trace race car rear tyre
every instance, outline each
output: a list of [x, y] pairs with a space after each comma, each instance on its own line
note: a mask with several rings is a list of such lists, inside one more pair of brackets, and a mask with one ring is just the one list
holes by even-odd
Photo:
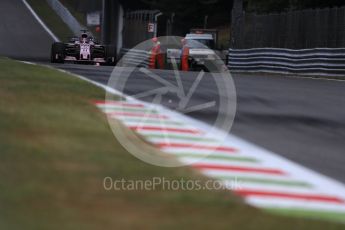
[[65, 55], [65, 45], [64, 43], [56, 42], [54, 43], [53, 44], [51, 50], [51, 62], [54, 63], [64, 63]]
[[116, 63], [116, 47], [114, 46], [105, 46], [105, 56], [106, 64], [109, 65], [115, 65]]

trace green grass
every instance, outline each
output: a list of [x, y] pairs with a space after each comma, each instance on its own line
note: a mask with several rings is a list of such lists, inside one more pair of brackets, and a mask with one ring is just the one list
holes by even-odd
[[268, 212], [277, 213], [284, 215], [291, 216], [295, 216], [297, 217], [302, 215], [306, 217], [314, 218], [315, 219], [320, 218], [320, 217], [325, 219], [332, 220], [344, 223], [345, 222], [344, 215], [343, 213], [335, 212], [327, 212], [310, 210], [292, 209], [280, 209], [276, 208], [278, 209], [267, 209]]
[[164, 168], [148, 165], [135, 158], [124, 150], [113, 136], [105, 117], [90, 101], [94, 99], [104, 99], [104, 92], [96, 87], [70, 76], [48, 68], [24, 64], [0, 58], [0, 131], [0, 229], [22, 230], [69, 229], [187, 229], [259, 229], [344, 229], [344, 226], [320, 221], [271, 215], [246, 205], [228, 191], [164, 191], [160, 186], [154, 191], [107, 191], [102, 187], [103, 179], [108, 176], [117, 179], [145, 180], [155, 177], [164, 177], [168, 179], [205, 179], [189, 168]]
[[[73, 32], [69, 28], [61, 19], [51, 8], [47, 3], [46, 0], [27, 0], [27, 1], [38, 15], [54, 33], [61, 41], [67, 41], [69, 37], [73, 36]], [[78, 12], [74, 6], [78, 3], [74, 0], [67, 0], [65, 1], [61, 1], [63, 4], [77, 20], [80, 24], [85, 26], [87, 22], [85, 13]], [[96, 39], [100, 40], [100, 34], [95, 31], [95, 27], [87, 27], [95, 37]]]
[[60, 0], [60, 1], [71, 13], [78, 21], [80, 23], [84, 25], [88, 24], [87, 23], [86, 18], [86, 14], [77, 11], [77, 7], [82, 0]]
[[46, 0], [27, 0], [27, 1], [33, 9], [38, 15], [52, 31], [61, 41], [66, 41], [69, 37], [73, 36], [73, 33], [68, 27], [55, 12], [47, 3]]
[[79, 23], [87, 27], [90, 32], [94, 35], [97, 40], [100, 40], [100, 33], [96, 32], [96, 27], [94, 26], [86, 26], [87, 24], [87, 19], [86, 21], [87, 14], [84, 12], [80, 12], [77, 10], [77, 6], [84, 0], [60, 0], [60, 1], [71, 13], [77, 20]]

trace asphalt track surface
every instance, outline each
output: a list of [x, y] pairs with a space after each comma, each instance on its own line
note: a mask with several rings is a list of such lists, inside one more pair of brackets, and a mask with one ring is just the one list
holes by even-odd
[[50, 48], [53, 40], [50, 36], [35, 19], [23, 3], [22, 0], [0, 0], [0, 56], [5, 56], [13, 58], [31, 60], [47, 60], [50, 54]]
[[[237, 112], [231, 133], [283, 156], [309, 168], [345, 183], [345, 81], [338, 81], [318, 79], [285, 77], [259, 74], [233, 74], [237, 95]], [[20, 1], [6, 0], [0, 0], [0, 19], [4, 22], [0, 26], [0, 55], [27, 60], [39, 60], [45, 58], [47, 65], [49, 58], [49, 50], [52, 40], [25, 8]], [[101, 83], [107, 83], [114, 67], [102, 67], [66, 64], [54, 66], [83, 76]], [[152, 89], [157, 87], [157, 83], [137, 70], [131, 76], [126, 85], [125, 92], [132, 95]], [[220, 95], [211, 78], [204, 78], [192, 98], [192, 103], [208, 102], [216, 99]], [[212, 124], [218, 112], [215, 107], [187, 114], [195, 118]], [[163, 100], [163, 104], [171, 108], [177, 108], [177, 96], [169, 92]], [[176, 83], [173, 73], [169, 71], [154, 71], [160, 76], [170, 82]], [[190, 86], [197, 75], [188, 73], [182, 76], [183, 85]], [[31, 43], [30, 50], [26, 50], [24, 44], [28, 41], [26, 36], [41, 42]], [[148, 97], [144, 99], [151, 102], [152, 98]]]
[[[240, 74], [233, 74], [237, 95], [237, 110], [235, 120], [231, 132], [240, 137], [283, 156], [307, 167], [341, 181], [345, 183], [345, 81], [338, 81], [317, 79], [276, 76], [271, 76]], [[112, 67], [101, 67], [74, 65], [67, 64], [55, 66], [86, 77], [92, 80], [102, 83], [107, 83], [113, 69]], [[158, 83], [137, 70], [135, 73], [131, 74], [124, 91], [127, 95], [134, 95], [157, 88]], [[196, 104], [211, 102], [217, 98], [218, 91], [212, 80], [208, 81], [206, 76], [191, 99]], [[187, 114], [197, 119], [213, 124], [218, 112], [217, 108], [212, 107], [204, 110]], [[177, 107], [175, 103], [179, 99], [173, 94], [168, 94], [167, 99], [162, 101], [164, 105], [173, 109]], [[173, 84], [177, 84], [172, 71], [154, 71], [159, 75]], [[195, 80], [196, 75], [182, 75], [183, 85], [188, 85]], [[151, 102], [152, 97], [142, 98]]]

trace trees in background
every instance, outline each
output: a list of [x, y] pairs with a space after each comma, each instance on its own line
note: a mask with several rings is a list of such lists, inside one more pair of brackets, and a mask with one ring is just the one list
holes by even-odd
[[245, 8], [246, 6], [247, 11], [259, 13], [263, 13], [280, 12], [290, 10], [296, 10], [310, 8], [320, 8], [340, 6], [345, 5], [345, 4], [344, 0], [326, 0], [328, 1], [322, 0], [244, 0]]
[[211, 28], [220, 25], [226, 25], [230, 23], [230, 15], [232, 7], [232, 0], [168, 0], [141, 0], [141, 2], [147, 5], [151, 9], [158, 9], [162, 11], [166, 16], [171, 17], [172, 14], [174, 14], [174, 29], [178, 28], [179, 31], [175, 31], [175, 34], [184, 34], [192, 27], [204, 27], [205, 17], [207, 17], [207, 26]]
[[[229, 25], [231, 21], [231, 12], [233, 4], [233, 0], [133, 0], [129, 1], [123, 0], [119, 1], [124, 5], [126, 9], [134, 10], [141, 9], [158, 9], [163, 12], [166, 17], [170, 18], [174, 13], [174, 27], [175, 29], [174, 34], [179, 35], [183, 35], [192, 27], [203, 27], [205, 16], [208, 16], [207, 24], [209, 28]], [[244, 9], [248, 12], [264, 13], [281, 12], [290, 10], [294, 10], [310, 8], [321, 8], [345, 5], [345, 0], [262, 0], [243, 0]]]
[[[208, 15], [208, 25], [212, 27], [220, 25], [225, 25], [230, 23], [231, 11], [234, 0], [157, 0], [136, 0], [132, 1], [128, 1], [133, 7], [146, 5], [145, 6], [151, 9], [158, 9], [168, 15], [174, 12], [176, 16], [175, 24], [181, 28], [186, 28], [192, 25], [198, 27], [203, 26], [205, 16]], [[345, 5], [345, 0], [243, 0], [244, 8], [247, 12], [265, 13], [278, 12], [310, 8], [320, 8], [340, 6]]]
[[[217, 14], [218, 12], [221, 14], [226, 11], [230, 12], [233, 0], [187, 0], [135, 0], [135, 1], [131, 1], [133, 6], [140, 2], [151, 8], [160, 9], [165, 12], [178, 12], [182, 15], [187, 15], [191, 13], [196, 13], [201, 12], [202, 13], [209, 12], [209, 14]], [[294, 9], [319, 8], [332, 7], [345, 5], [345, 0], [243, 0], [244, 4], [246, 10], [250, 11], [261, 12], [279, 12]]]

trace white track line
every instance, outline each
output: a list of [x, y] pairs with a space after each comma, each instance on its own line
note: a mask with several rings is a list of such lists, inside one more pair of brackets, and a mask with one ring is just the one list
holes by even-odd
[[57, 37], [46, 25], [40, 18], [32, 8], [27, 2], [26, 0], [22, 0], [23, 3], [28, 9], [35, 18], [39, 23], [45, 30], [53, 39], [55, 42], [59, 42], [60, 41]]
[[[237, 160], [227, 160], [221, 159], [223, 160], [217, 159], [207, 158], [208, 156], [204, 157], [206, 158], [200, 158], [180, 156], [176, 155], [182, 160], [180, 161], [187, 162], [194, 163], [194, 162], [204, 164], [214, 164], [226, 166], [238, 166], [253, 167], [258, 166], [258, 164], [257, 162], [235, 161]], [[197, 159], [197, 162], [196, 161]]]

